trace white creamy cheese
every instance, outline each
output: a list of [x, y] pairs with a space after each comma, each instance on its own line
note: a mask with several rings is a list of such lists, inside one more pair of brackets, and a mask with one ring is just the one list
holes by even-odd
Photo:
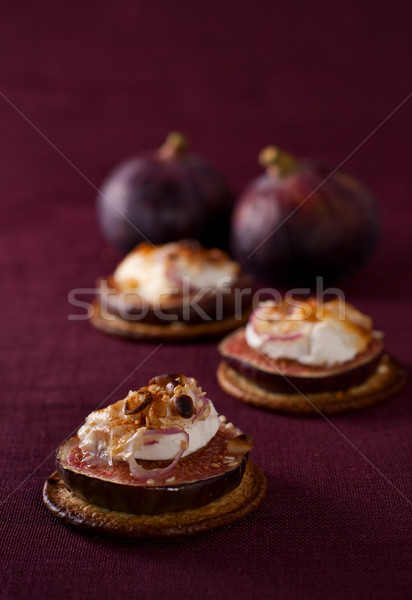
[[134, 251], [125, 257], [115, 270], [113, 276], [116, 283], [125, 289], [138, 289], [139, 293], [148, 301], [157, 301], [163, 296], [168, 296], [174, 293], [178, 290], [176, 283], [167, 278], [165, 261], [154, 252], [148, 253], [139, 253], [139, 251]]
[[123, 259], [114, 272], [113, 277], [117, 285], [123, 289], [135, 289], [147, 302], [156, 303], [163, 297], [179, 293], [183, 290], [208, 288], [212, 290], [229, 285], [238, 278], [239, 266], [224, 253], [215, 249], [207, 250], [195, 243], [184, 241], [167, 244], [154, 248], [146, 244], [141, 244]]
[[274, 359], [286, 359], [295, 360], [302, 364], [315, 366], [322, 365], [329, 366], [346, 362], [352, 359], [359, 353], [365, 350], [371, 338], [371, 320], [350, 305], [346, 305], [349, 310], [338, 311], [336, 301], [328, 302], [323, 305], [323, 315], [315, 317], [316, 307], [312, 300], [312, 309], [309, 313], [293, 307], [287, 311], [278, 309], [272, 302], [263, 303], [254, 313], [246, 326], [246, 340], [249, 346]]
[[[128, 461], [132, 469], [134, 459], [151, 460], [172, 460], [181, 453], [181, 457], [189, 455], [203, 447], [213, 438], [219, 428], [220, 423], [218, 415], [211, 401], [204, 397], [197, 387], [194, 379], [188, 377], [184, 386], [179, 386], [172, 395], [155, 387], [141, 388], [145, 390], [151, 390], [156, 396], [152, 403], [154, 413], [151, 417], [150, 405], [146, 411], [147, 419], [143, 416], [143, 425], [140, 413], [125, 414], [125, 404], [129, 398], [133, 398], [140, 392], [130, 392], [127, 398], [100, 410], [92, 412], [87, 418], [83, 426], [78, 430], [79, 446], [85, 455], [93, 457], [111, 465], [115, 461]], [[192, 417], [183, 418], [176, 413], [175, 400], [181, 393], [191, 397], [195, 411]], [[160, 403], [160, 411], [163, 416], [159, 416], [159, 406], [154, 403]]]

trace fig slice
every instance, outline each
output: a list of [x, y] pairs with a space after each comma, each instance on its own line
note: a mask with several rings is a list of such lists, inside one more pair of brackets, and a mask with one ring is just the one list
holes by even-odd
[[[121, 294], [112, 275], [97, 281], [98, 299], [100, 305], [105, 313], [122, 318], [123, 320], [137, 323], [170, 325], [183, 322], [192, 325], [222, 320], [236, 315], [240, 307], [243, 312], [249, 312], [252, 304], [253, 294], [256, 288], [256, 283], [253, 277], [241, 273], [224, 293], [217, 294], [215, 290], [204, 289], [199, 297], [199, 290], [193, 291], [184, 298], [180, 292], [169, 297], [163, 297], [160, 305], [153, 305], [144, 301], [138, 292], [125, 295]], [[241, 297], [241, 307], [237, 306]]]
[[384, 344], [382, 336], [378, 332], [374, 332], [371, 341], [365, 351], [357, 355], [354, 359], [343, 364], [331, 367], [314, 367], [302, 365], [296, 361], [266, 357], [248, 345], [245, 336], [245, 329], [241, 328], [225, 337], [219, 345], [219, 351], [229, 366], [241, 375], [258, 385], [270, 391], [281, 393], [294, 393], [298, 391], [302, 393], [328, 392], [347, 389], [365, 381], [373, 372], [378, 364], [384, 351]]
[[[57, 470], [66, 487], [75, 495], [95, 505], [114, 510], [135, 514], [155, 515], [201, 507], [214, 501], [236, 488], [241, 482], [247, 462], [247, 450], [235, 455], [230, 455], [227, 449], [228, 442], [240, 434], [238, 429], [222, 424], [213, 439], [203, 448], [179, 461], [175, 468], [162, 479], [151, 485], [149, 480], [145, 483], [135, 479], [130, 474], [128, 463], [122, 462], [111, 465], [94, 464], [91, 460], [87, 461], [79, 447], [77, 436], [71, 438], [62, 444], [57, 452], [56, 460]], [[164, 466], [166, 461], [138, 461], [144, 463], [146, 468]]]

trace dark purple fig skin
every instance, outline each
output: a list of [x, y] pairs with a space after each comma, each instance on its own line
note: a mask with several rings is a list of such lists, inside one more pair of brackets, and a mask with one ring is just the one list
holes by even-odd
[[128, 159], [115, 168], [104, 181], [97, 199], [98, 217], [103, 234], [107, 241], [126, 253], [143, 241], [159, 244], [186, 238], [196, 238], [205, 246], [227, 247], [230, 227], [230, 216], [234, 201], [232, 193], [221, 175], [199, 157], [185, 153], [165, 158], [160, 152], [154, 152]]
[[135, 514], [145, 514], [150, 515], [181, 511], [200, 507], [210, 503], [236, 488], [241, 482], [247, 462], [247, 454], [243, 460], [237, 467], [227, 470], [216, 476], [207, 479], [181, 484], [177, 483], [169, 486], [147, 486], [129, 485], [87, 475], [67, 465], [66, 455], [74, 445], [79, 442], [76, 436], [61, 444], [56, 456], [56, 464], [58, 473], [68, 489], [78, 496], [93, 504], [114, 510]]
[[367, 349], [352, 360], [336, 367], [313, 367], [301, 365], [296, 361], [266, 358], [248, 345], [242, 328], [225, 337], [220, 343], [218, 348], [220, 353], [230, 367], [254, 383], [270, 391], [281, 393], [314, 393], [344, 390], [362, 383], [375, 371], [384, 351], [384, 344], [381, 338], [372, 338]]
[[[126, 320], [145, 323], [166, 325], [171, 323], [180, 322], [191, 324], [203, 322], [221, 320], [235, 315], [236, 308], [236, 289], [243, 290], [250, 288], [250, 293], [241, 296], [241, 309], [239, 313], [239, 317], [252, 307], [253, 294], [256, 289], [256, 281], [248, 275], [242, 275], [231, 285], [231, 293], [221, 294], [221, 308], [217, 305], [215, 293], [210, 292], [201, 296], [195, 305], [183, 304], [182, 299], [178, 297], [162, 300], [161, 312], [170, 318], [164, 318], [149, 305], [143, 312], [138, 297], [133, 300], [127, 296], [124, 301], [116, 294], [110, 293], [100, 301], [108, 313], [116, 315]], [[113, 280], [110, 276], [107, 280], [109, 286], [114, 285]], [[203, 313], [210, 318], [205, 321]], [[197, 295], [198, 291], [194, 291], [193, 298]], [[194, 307], [199, 306], [199, 313]], [[100, 287], [100, 281], [97, 286]]]
[[276, 285], [307, 285], [313, 288], [317, 275], [328, 281], [333, 281], [359, 267], [371, 253], [377, 241], [379, 232], [379, 218], [374, 198], [368, 189], [354, 178], [340, 171], [331, 174], [332, 170], [322, 165], [301, 162], [292, 173], [281, 177], [268, 172], [252, 182], [238, 201], [232, 217], [231, 244], [232, 253], [245, 270], [252, 273], [263, 281]]

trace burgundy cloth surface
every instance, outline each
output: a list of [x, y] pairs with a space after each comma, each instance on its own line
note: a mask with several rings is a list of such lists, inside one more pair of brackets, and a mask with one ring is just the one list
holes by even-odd
[[[123, 0], [97, 3], [3, 2], [0, 30], [0, 90], [1, 262], [2, 302], [0, 435], [1, 491], [0, 521], [2, 550], [0, 596], [6, 598], [164, 598], [409, 598], [412, 583], [411, 562], [412, 453], [410, 383], [395, 397], [369, 411], [330, 418], [296, 418], [267, 413], [236, 402], [219, 389], [214, 374], [219, 361], [214, 342], [182, 346], [133, 343], [99, 334], [87, 321], [70, 320], [69, 290], [93, 287], [95, 278], [110, 271], [117, 258], [107, 247], [98, 230], [94, 205], [95, 187], [115, 163], [133, 153], [158, 145], [169, 130], [179, 129], [191, 137], [192, 147], [219, 166], [238, 192], [259, 172], [256, 155], [265, 144], [275, 143], [302, 156], [323, 157], [336, 167], [354, 151], [344, 167], [368, 182], [378, 196], [382, 219], [382, 234], [378, 250], [362, 271], [340, 283], [348, 299], [373, 317], [377, 327], [386, 332], [388, 349], [411, 370], [411, 191], [410, 142], [412, 98], [386, 119], [412, 91], [409, 2], [284, 3], [271, 1], [149, 2]], [[54, 467], [54, 450], [100, 403], [114, 402], [158, 372], [182, 371], [197, 377], [219, 410], [256, 440], [252, 456], [268, 476], [268, 495], [258, 510], [242, 522], [196, 537], [127, 543], [81, 534], [62, 525], [47, 512], [40, 497], [43, 483]]]

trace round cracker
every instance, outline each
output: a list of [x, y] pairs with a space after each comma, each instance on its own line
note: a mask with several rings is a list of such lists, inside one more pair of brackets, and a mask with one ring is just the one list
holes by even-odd
[[220, 363], [217, 372], [217, 379], [222, 389], [235, 398], [249, 404], [265, 409], [298, 415], [319, 414], [333, 414], [341, 412], [366, 408], [377, 404], [400, 389], [406, 381], [406, 374], [403, 368], [393, 359], [385, 353], [381, 359], [374, 372], [363, 384], [342, 391], [300, 394], [297, 389], [295, 394], [277, 393], [266, 389], [239, 374], [224, 361]]
[[248, 461], [245, 472], [240, 485], [228, 494], [213, 502], [197, 509], [166, 513], [162, 515], [138, 515], [115, 511], [91, 504], [70, 492], [65, 486], [58, 474], [54, 472], [46, 481], [43, 490], [43, 500], [49, 511], [66, 524], [87, 532], [113, 537], [134, 539], [143, 538], [152, 538], [175, 537], [195, 534], [229, 524], [245, 517], [258, 507], [265, 495], [267, 484], [265, 475], [252, 461]]
[[230, 317], [217, 321], [208, 321], [192, 324], [174, 321], [167, 325], [162, 325], [146, 323], [138, 321], [129, 321], [113, 314], [110, 315], [110, 321], [102, 316], [99, 303], [96, 300], [93, 304], [93, 313], [91, 317], [91, 322], [94, 327], [109, 334], [143, 340], [182, 341], [208, 337], [217, 337], [229, 332], [246, 323], [251, 311], [244, 312], [240, 318]]

